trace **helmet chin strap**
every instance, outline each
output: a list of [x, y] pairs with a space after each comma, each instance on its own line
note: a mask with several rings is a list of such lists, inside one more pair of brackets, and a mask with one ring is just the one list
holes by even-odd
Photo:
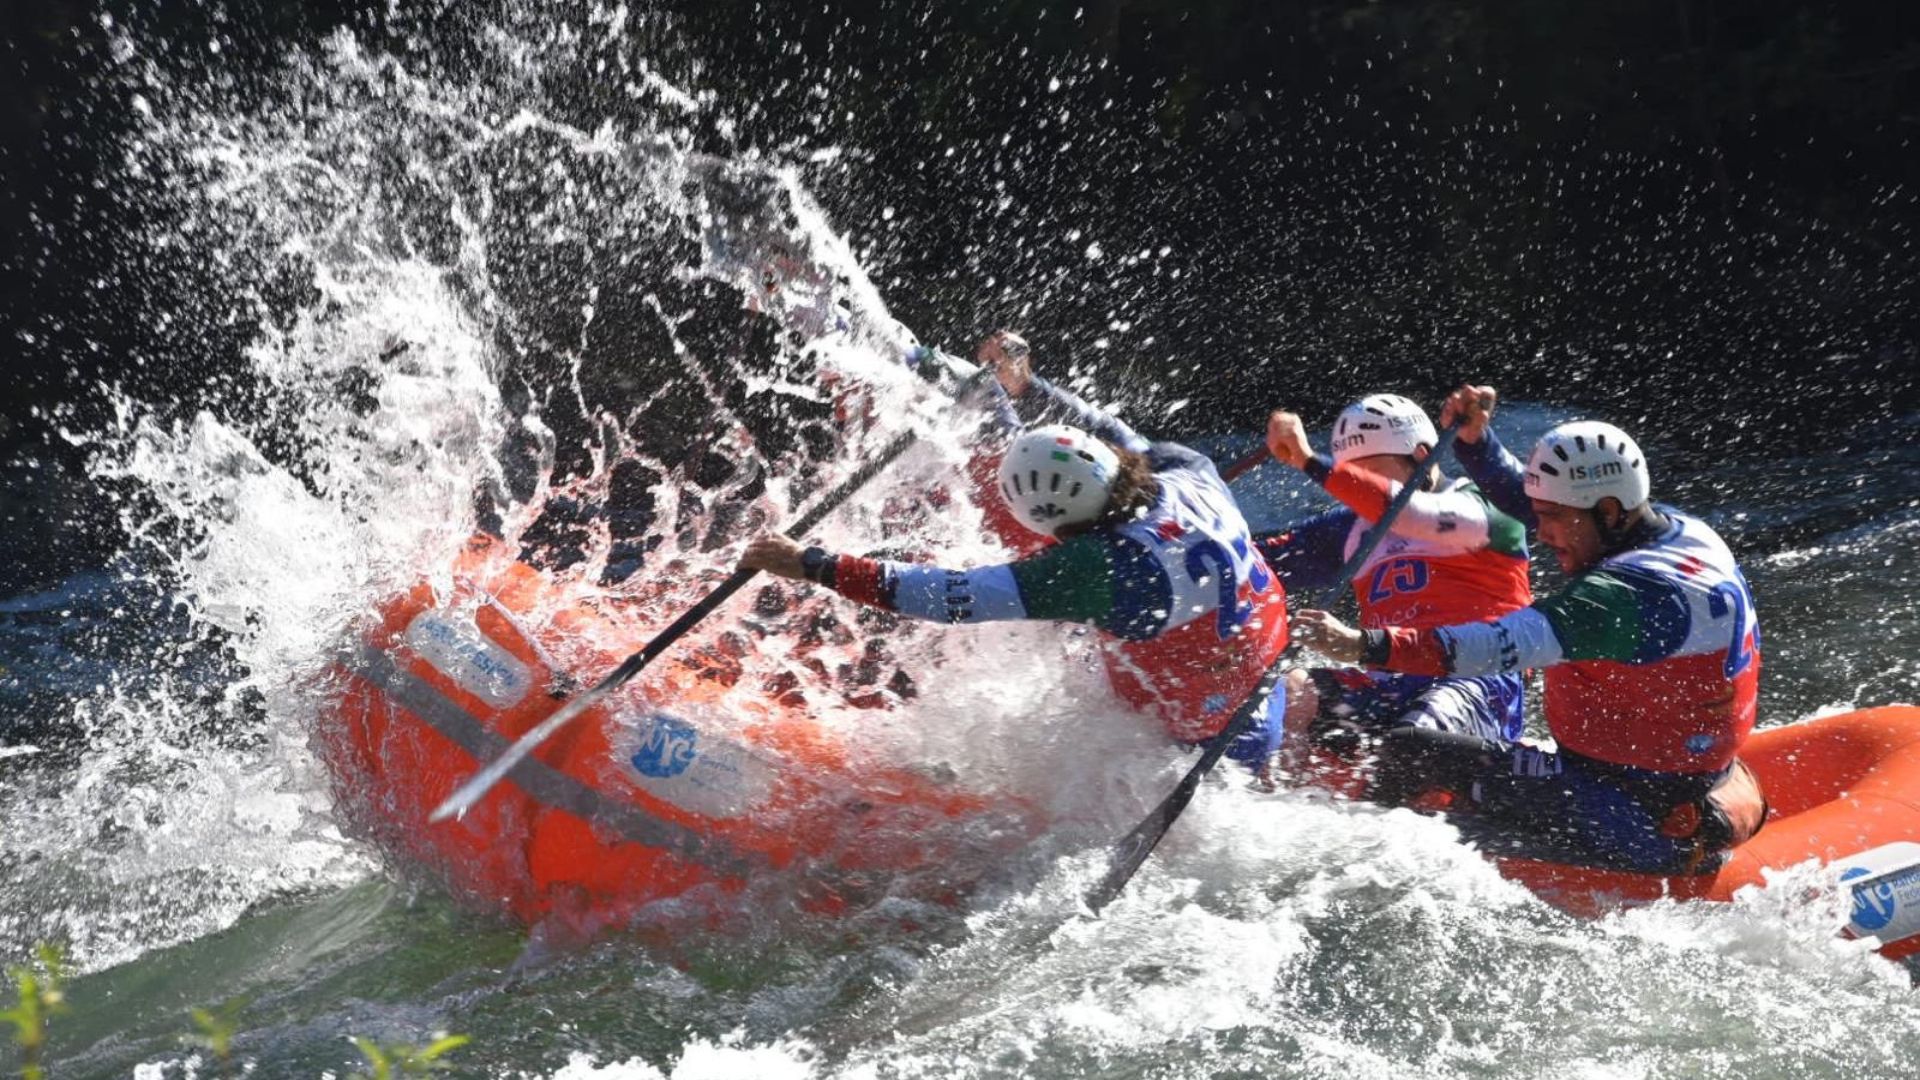
[[1412, 463], [1411, 479], [1421, 491], [1434, 492], [1440, 488], [1443, 478], [1438, 468], [1438, 462], [1431, 452], [1431, 447], [1427, 447], [1429, 453], [1424, 457], [1406, 455]]
[[1618, 525], [1609, 526], [1600, 506], [1596, 505], [1587, 511], [1601, 538], [1603, 556], [1609, 556], [1640, 545], [1649, 535], [1660, 532], [1665, 520], [1649, 503], [1633, 510], [1622, 510]]

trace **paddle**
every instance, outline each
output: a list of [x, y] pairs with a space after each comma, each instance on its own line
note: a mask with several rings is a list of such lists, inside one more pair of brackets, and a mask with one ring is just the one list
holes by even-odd
[[[459, 787], [433, 811], [428, 820], [435, 823], [464, 814], [516, 766], [557, 731], [621, 687], [744, 586], [759, 572], [753, 569], [739, 569], [722, 582], [603, 679], [521, 736], [503, 753]], [[918, 440], [917, 433], [909, 430], [895, 437], [882, 450], [831, 491], [786, 531], [796, 539], [804, 535]], [[991, 373], [983, 366], [966, 377], [952, 395], [956, 401], [963, 399]]]
[[[1202, 779], [1260, 711], [1254, 704], [1270, 693], [1281, 675], [1276, 664], [1261, 680], [1247, 704], [1237, 712], [1228, 726], [1207, 745], [1199, 761], [1190, 769], [1173, 791], [1139, 824], [1115, 845], [1105, 875], [1084, 897], [1087, 907], [1096, 914], [1116, 897], [1192, 799]], [[1420, 486], [1411, 482], [1404, 485], [1343, 567], [1325, 605], [1329, 608], [1389, 532], [1391, 525]], [[1423, 471], [1451, 449], [1457, 434], [1457, 426], [1443, 430], [1437, 445], [1422, 465]]]
[[1263, 442], [1257, 449], [1235, 460], [1219, 472], [1224, 481], [1230, 482], [1272, 459], [1271, 454]]

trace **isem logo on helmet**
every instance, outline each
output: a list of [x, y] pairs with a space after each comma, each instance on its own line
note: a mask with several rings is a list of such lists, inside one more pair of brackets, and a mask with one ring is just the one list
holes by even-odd
[[1588, 465], [1576, 465], [1568, 468], [1569, 479], [1575, 482], [1592, 482], [1623, 475], [1626, 468], [1620, 461], [1605, 461], [1596, 464]]
[[697, 729], [686, 722], [665, 714], [656, 714], [652, 718], [650, 727], [644, 732], [639, 749], [630, 757], [634, 768], [644, 776], [663, 778], [677, 776], [685, 771], [696, 757]]

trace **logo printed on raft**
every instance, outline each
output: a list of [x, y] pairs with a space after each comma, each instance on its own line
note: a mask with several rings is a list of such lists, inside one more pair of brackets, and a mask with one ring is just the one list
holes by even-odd
[[402, 637], [405, 644], [436, 670], [491, 707], [503, 709], [520, 702], [531, 687], [532, 673], [528, 665], [480, 631], [470, 619], [454, 615], [451, 611], [424, 610], [412, 619]]
[[620, 714], [616, 737], [617, 760], [632, 766], [628, 777], [641, 791], [690, 813], [717, 819], [735, 819], [754, 812], [773, 792], [781, 766], [776, 754], [734, 741], [696, 719], [661, 712], [651, 707]]
[[686, 771], [697, 755], [696, 744], [699, 732], [692, 725], [665, 714], [655, 714], [638, 750], [630, 759], [636, 770], [645, 776], [660, 778], [675, 777]]
[[1911, 866], [1889, 873], [1876, 874], [1866, 867], [1854, 867], [1841, 874], [1841, 882], [1856, 881], [1852, 886], [1853, 900], [1851, 923], [1858, 930], [1872, 935], [1886, 928], [1906, 910], [1920, 903], [1920, 868]]

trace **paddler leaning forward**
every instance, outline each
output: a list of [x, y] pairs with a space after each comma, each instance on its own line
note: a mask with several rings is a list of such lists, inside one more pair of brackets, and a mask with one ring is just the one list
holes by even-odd
[[1103, 632], [1105, 665], [1114, 688], [1134, 706], [1155, 713], [1175, 740], [1198, 745], [1220, 734], [1244, 710], [1252, 716], [1226, 752], [1264, 780], [1281, 738], [1285, 704], [1278, 663], [1289, 634], [1284, 590], [1253, 545], [1247, 524], [1210, 459], [1175, 442], [1149, 442], [1124, 423], [1031, 374], [1026, 344], [1005, 331], [983, 342], [978, 355], [1017, 407], [1061, 413], [1074, 422], [1029, 428], [1013, 440], [1000, 465], [998, 491], [1019, 521], [1051, 542], [1038, 552], [1012, 562], [961, 570], [836, 553], [771, 534], [749, 544], [740, 566], [825, 586], [859, 603], [934, 622], [971, 623], [1021, 619], [1087, 623]]
[[1757, 832], [1767, 812], [1757, 781], [1736, 756], [1755, 723], [1761, 637], [1751, 593], [1729, 548], [1705, 522], [1651, 501], [1649, 471], [1639, 447], [1620, 428], [1593, 420], [1560, 424], [1538, 440], [1524, 469], [1500, 444], [1489, 425], [1496, 396], [1492, 388], [1467, 386], [1450, 397], [1442, 419], [1462, 422], [1455, 455], [1473, 481], [1501, 510], [1525, 522], [1572, 580], [1562, 591], [1492, 621], [1427, 628], [1351, 629], [1323, 612], [1302, 611], [1296, 620], [1301, 639], [1335, 659], [1387, 670], [1441, 676], [1498, 674], [1545, 668], [1544, 714], [1558, 749], [1496, 744], [1470, 735], [1416, 728], [1397, 729], [1382, 739], [1372, 795], [1378, 802], [1444, 805], [1470, 837], [1497, 853], [1653, 873], [1712, 870], [1719, 854]]

